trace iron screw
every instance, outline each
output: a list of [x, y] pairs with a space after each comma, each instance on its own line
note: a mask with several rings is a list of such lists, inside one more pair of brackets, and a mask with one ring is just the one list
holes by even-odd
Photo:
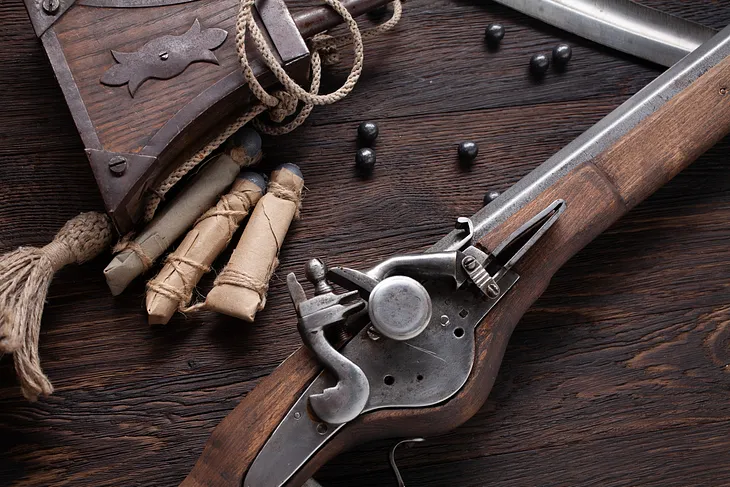
[[448, 316], [447, 315], [443, 315], [440, 317], [440, 321], [441, 325], [445, 327], [449, 325], [450, 324], [450, 320]]
[[494, 283], [490, 283], [489, 285], [488, 283], [487, 289], [489, 297], [494, 298], [495, 298], [499, 295], [501, 290], [500, 289], [498, 285]]
[[166, 61], [169, 57], [169, 53], [166, 51], [162, 51], [164, 52], [160, 52], [159, 57], [162, 61]]
[[550, 65], [550, 61], [547, 55], [540, 53], [532, 56], [530, 60], [530, 69], [533, 75], [537, 77], [542, 77], [547, 71]]
[[297, 411], [297, 412], [294, 413], [294, 418], [298, 420], [299, 419], [301, 418], [301, 413]]
[[463, 261], [464, 266], [468, 271], [472, 271], [477, 268], [477, 264], [476, 260], [472, 257], [471, 256], [467, 256]]
[[45, 13], [49, 15], [53, 15], [57, 12], [60, 7], [60, 0], [42, 0], [42, 8]]
[[381, 337], [379, 333], [375, 330], [373, 326], [370, 326], [367, 330], [367, 334], [370, 339], [374, 341], [378, 341]]
[[728, 89], [724, 87], [720, 89], [719, 93], [724, 96], [725, 95], [728, 93]]
[[491, 23], [486, 26], [485, 32], [485, 40], [490, 47], [496, 47], [502, 40], [504, 38], [505, 32], [503, 25], [496, 23]]
[[109, 161], [108, 165], [111, 172], [116, 176], [122, 176], [126, 170], [127, 166], [127, 161], [125, 157], [119, 156], [113, 156]]

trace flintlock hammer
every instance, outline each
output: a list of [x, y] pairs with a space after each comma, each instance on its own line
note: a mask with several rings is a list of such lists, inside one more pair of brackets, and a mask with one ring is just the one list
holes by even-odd
[[[256, 387], [214, 430], [199, 460], [182, 485], [186, 487], [270, 487], [303, 485], [326, 461], [354, 445], [378, 438], [437, 435], [457, 427], [478, 411], [491, 390], [510, 335], [524, 313], [546, 288], [552, 276], [574, 254], [730, 132], [730, 26], [695, 50], [475, 215], [457, 220], [457, 228], [423, 254], [392, 257], [366, 271], [335, 267], [328, 270], [319, 260], [309, 262], [306, 273], [316, 290], [309, 298], [293, 273], [288, 276], [289, 289], [298, 317], [298, 329], [305, 344]], [[351, 337], [342, 345], [330, 332]]]

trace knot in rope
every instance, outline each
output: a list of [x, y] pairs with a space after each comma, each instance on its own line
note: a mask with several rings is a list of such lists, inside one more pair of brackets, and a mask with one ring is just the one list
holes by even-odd
[[143, 267], [143, 272], [148, 271], [153, 266], [154, 262], [152, 258], [148, 256], [140, 244], [135, 241], [135, 232], [130, 232], [123, 237], [117, 244], [115, 244], [112, 251], [115, 255], [128, 250], [136, 254]]
[[58, 232], [51, 243], [45, 246], [41, 250], [51, 263], [54, 272], [73, 262], [80, 264], [89, 260], [101, 253], [111, 242], [113, 230], [110, 219], [107, 215], [95, 212], [82, 213], [68, 221]]
[[178, 303], [178, 310], [183, 313], [199, 309], [199, 305], [188, 306], [191, 300], [195, 286], [195, 282], [188, 278], [188, 273], [180, 267], [184, 264], [203, 273], [210, 271], [210, 267], [202, 264], [186, 257], [178, 256], [173, 253], [166, 258], [165, 263], [171, 265], [182, 281], [182, 289], [171, 285], [166, 282], [155, 279], [148, 282], [146, 286], [147, 290], [151, 290], [160, 294]]
[[[197, 219], [193, 226], [194, 227], [204, 220], [212, 217], [223, 216], [227, 225], [228, 231], [228, 240], [232, 237], [238, 227], [238, 222], [246, 216], [255, 203], [252, 197], [253, 191], [234, 191], [222, 196], [218, 204], [207, 211]], [[241, 210], [235, 210], [234, 207], [240, 206]]]
[[331, 66], [339, 62], [340, 58], [337, 39], [331, 35], [322, 33], [313, 37], [310, 42], [310, 48], [321, 56], [322, 64], [327, 66]]
[[273, 263], [266, 275], [264, 279], [260, 279], [247, 273], [226, 266], [224, 269], [214, 281], [214, 286], [229, 285], [245, 288], [254, 291], [259, 297], [260, 302], [257, 307], [258, 312], [263, 310], [266, 304], [266, 298], [272, 273], [279, 263], [278, 258], [275, 258]]
[[301, 191], [295, 191], [279, 183], [270, 180], [268, 187], [267, 194], [272, 194], [278, 198], [286, 200], [296, 204], [297, 206], [294, 218], [299, 220], [302, 200], [302, 195]]
[[285, 91], [278, 91], [274, 93], [274, 97], [278, 100], [277, 104], [269, 108], [269, 115], [272, 121], [276, 123], [281, 123], [286, 118], [294, 114], [297, 109], [299, 100], [291, 94]]

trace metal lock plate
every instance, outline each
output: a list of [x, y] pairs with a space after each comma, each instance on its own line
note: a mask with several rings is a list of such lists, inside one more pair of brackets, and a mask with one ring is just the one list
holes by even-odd
[[[428, 326], [420, 335], [408, 341], [397, 341], [383, 337], [375, 338], [367, 326], [341, 350], [342, 354], [360, 367], [367, 377], [370, 385], [370, 395], [363, 413], [386, 408], [411, 408], [432, 406], [448, 399], [459, 391], [468, 378], [473, 366], [475, 350], [475, 329], [504, 294], [510, 290], [519, 277], [516, 273], [508, 271], [498, 281], [500, 292], [495, 298], [487, 298], [473, 286], [455, 291], [452, 283], [442, 280], [424, 282], [425, 286], [432, 298], [433, 314]], [[328, 372], [322, 372], [300, 397], [266, 443], [246, 476], [243, 487], [281, 486], [344, 425], [322, 423], [312, 419], [307, 410], [308, 397], [336, 384]]]

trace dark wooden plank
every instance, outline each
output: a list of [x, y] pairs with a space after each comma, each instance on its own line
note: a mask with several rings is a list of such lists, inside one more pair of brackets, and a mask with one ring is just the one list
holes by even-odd
[[49, 150], [62, 150], [69, 151], [74, 148], [74, 142], [78, 147], [77, 158], [86, 164], [82, 146], [61, 91], [40, 42], [36, 37], [27, 14], [21, 2], [3, 2], [0, 6], [0, 24], [4, 26], [0, 31], [0, 82], [4, 88], [0, 93], [0, 104], [3, 122], [0, 126], [0, 155], [25, 154]]
[[[702, 486], [706, 485], [721, 486], [728, 485], [727, 479], [730, 474], [728, 466], [718, 461], [727, 447], [728, 422], [719, 422], [690, 427], [665, 430], [647, 438], [641, 433], [620, 438], [596, 439], [546, 447], [534, 450], [528, 449], [494, 455], [476, 460], [460, 460], [435, 469], [428, 464], [401, 469], [406, 485], [457, 485], [467, 487], [480, 487], [487, 485], [514, 486], [536, 485], [547, 486], [583, 485], [622, 486], [631, 485], [656, 486], [675, 485], [671, 479], [683, 479], [681, 485]], [[381, 475], [365, 472], [360, 481], [344, 480], [338, 485], [394, 485], [392, 475]], [[401, 450], [402, 464], [414, 457], [438, 461], [438, 451], [427, 451], [419, 445], [406, 453]], [[468, 443], [461, 446], [467, 449]], [[358, 468], [350, 471], [362, 471]]]
[[[308, 257], [320, 256], [332, 263], [363, 267], [394, 253], [424, 249], [449, 230], [454, 218], [479, 208], [484, 190], [506, 188], [656, 76], [659, 69], [549, 28], [492, 3], [409, 1], [402, 28], [368, 46], [365, 76], [354, 94], [339, 105], [317, 109], [305, 127], [286, 137], [266, 140], [267, 168], [283, 160], [302, 164], [309, 189], [302, 216], [286, 244], [267, 307], [254, 327], [210, 314], [175, 318], [166, 328], [150, 329], [145, 323], [141, 282], [117, 299], [109, 296], [100, 273], [106, 259], [63, 271], [51, 286], [41, 339], [41, 360], [58, 391], [52, 397], [32, 405], [21, 399], [9, 356], [0, 359], [0, 485], [177, 485], [191, 468], [213, 428], [258, 382], [300, 345], [281, 275], [300, 270]], [[399, 454], [406, 479], [415, 485], [721, 485], [728, 476], [727, 419], [728, 310], [730, 182], [726, 158], [730, 145], [727, 139], [566, 264], [515, 332], [489, 402], [462, 428]], [[0, 3], [0, 249], [47, 242], [68, 217], [102, 206], [65, 105], [20, 3]], [[320, 473], [325, 487], [394, 484], [385, 455], [390, 442], [375, 442], [337, 458]], [[561, 38], [575, 44], [575, 59], [567, 73], [534, 85], [525, 74], [529, 54], [548, 49]], [[353, 167], [355, 125], [367, 116], [381, 124], [376, 174], [370, 180], [357, 179]], [[650, 4], [718, 28], [730, 22], [730, 8], [715, 1], [646, 0]], [[468, 137], [479, 141], [482, 152], [475, 169], [465, 174], [455, 163], [455, 143]], [[510, 29], [502, 51], [488, 54], [480, 42], [484, 24], [500, 20]], [[326, 85], [332, 87], [345, 76], [341, 66]]]

